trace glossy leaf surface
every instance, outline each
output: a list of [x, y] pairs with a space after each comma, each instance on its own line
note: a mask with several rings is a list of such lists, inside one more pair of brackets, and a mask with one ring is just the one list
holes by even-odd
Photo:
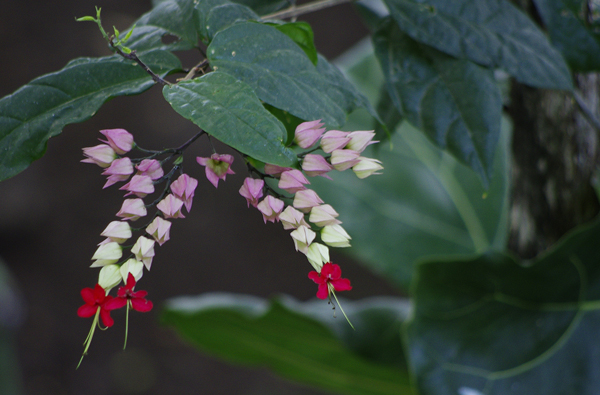
[[250, 87], [246, 84], [223, 72], [213, 72], [196, 79], [164, 87], [163, 92], [165, 98], [179, 114], [193, 122], [205, 131], [219, 140], [243, 153], [261, 161], [282, 166], [291, 166], [297, 161], [294, 153], [283, 145], [287, 136], [286, 129], [280, 121], [265, 109]]

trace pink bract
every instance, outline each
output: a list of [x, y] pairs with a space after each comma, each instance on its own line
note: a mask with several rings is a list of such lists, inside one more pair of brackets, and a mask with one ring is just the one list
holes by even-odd
[[226, 174], [235, 174], [230, 167], [234, 159], [233, 156], [225, 154], [221, 155], [216, 153], [209, 158], [201, 157], [197, 157], [197, 161], [200, 165], [205, 166], [205, 172], [208, 180], [216, 187], [218, 187], [219, 178], [225, 182]]
[[109, 143], [111, 149], [112, 147], [117, 154], [122, 155], [130, 151], [134, 145], [134, 141], [133, 137], [130, 133], [123, 129], [109, 129], [100, 131], [108, 140], [103, 142]]
[[263, 195], [264, 180], [260, 179], [254, 179], [250, 177], [247, 177], [239, 191], [240, 195], [247, 199], [248, 208], [250, 204], [257, 208], [258, 201]]

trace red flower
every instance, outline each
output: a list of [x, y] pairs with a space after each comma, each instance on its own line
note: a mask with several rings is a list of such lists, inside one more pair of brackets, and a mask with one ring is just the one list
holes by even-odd
[[106, 310], [112, 310], [124, 307], [129, 303], [129, 306], [135, 310], [141, 312], [147, 312], [151, 310], [153, 306], [152, 302], [145, 299], [148, 291], [138, 291], [134, 292], [133, 289], [135, 287], [136, 283], [135, 277], [130, 273], [129, 273], [126, 286], [121, 286], [117, 293], [117, 297], [106, 303]]
[[339, 265], [329, 262], [324, 264], [320, 273], [313, 271], [309, 272], [308, 277], [316, 283], [319, 284], [318, 290], [316, 296], [321, 299], [327, 299], [329, 296], [331, 286], [336, 291], [341, 291], [352, 290], [349, 279], [340, 278], [342, 273]]
[[112, 296], [107, 296], [104, 289], [97, 283], [94, 289], [87, 288], [82, 289], [81, 294], [85, 304], [78, 309], [77, 313], [79, 317], [86, 318], [90, 317], [96, 314], [99, 308], [100, 310], [100, 316], [104, 325], [109, 328], [114, 324], [114, 320], [110, 316], [110, 309], [107, 308], [107, 303], [113, 299]]

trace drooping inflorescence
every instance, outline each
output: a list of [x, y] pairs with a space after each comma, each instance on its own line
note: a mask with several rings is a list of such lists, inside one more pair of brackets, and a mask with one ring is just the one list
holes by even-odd
[[[107, 176], [106, 188], [118, 183], [125, 183], [118, 189], [126, 191], [124, 202], [116, 215], [120, 219], [110, 222], [101, 234], [105, 238], [93, 255], [91, 267], [100, 269], [98, 281], [94, 288], [84, 288], [81, 293], [85, 303], [78, 311], [80, 317], [94, 317], [92, 328], [85, 342], [84, 356], [88, 349], [96, 326], [111, 327], [114, 322], [110, 315], [110, 311], [126, 306], [140, 312], [152, 310], [152, 303], [145, 299], [146, 291], [132, 291], [136, 284], [142, 277], [145, 270], [150, 271], [155, 253], [155, 243], [162, 245], [168, 240], [172, 219], [185, 218], [184, 211], [190, 212], [198, 181], [182, 171], [184, 150], [204, 132], [202, 131], [179, 148], [160, 151], [149, 151], [137, 147], [131, 134], [123, 129], [101, 130], [106, 139], [102, 145], [82, 149], [86, 158], [81, 162], [97, 164], [104, 169], [103, 175]], [[349, 279], [342, 279], [340, 266], [330, 263], [329, 247], [349, 247], [351, 238], [341, 225], [339, 215], [331, 205], [324, 202], [315, 191], [307, 187], [310, 183], [307, 177], [321, 176], [329, 179], [330, 170], [344, 171], [351, 168], [359, 178], [365, 178], [383, 169], [379, 161], [360, 156], [364, 149], [373, 142], [374, 131], [345, 132], [333, 130], [326, 132], [318, 120], [299, 124], [296, 129], [294, 143], [306, 151], [298, 154], [302, 166], [297, 169], [268, 164], [258, 167], [252, 165], [255, 161], [247, 161], [251, 174], [258, 177], [246, 177], [239, 191], [248, 203], [259, 210], [265, 222], [281, 222], [285, 230], [289, 230], [296, 250], [304, 254], [315, 270], [309, 273], [309, 278], [319, 285], [317, 297], [331, 300], [332, 294], [336, 301], [335, 291], [352, 290]], [[206, 177], [217, 188], [219, 180], [225, 181], [227, 174], [235, 174], [231, 167], [235, 157], [214, 152], [210, 157], [196, 157], [197, 163], [205, 167]], [[126, 246], [127, 241], [133, 238], [134, 229], [129, 224], [142, 218], [148, 222], [140, 228], [142, 233], [131, 246]], [[144, 199], [155, 192], [159, 184], [164, 184], [163, 191], [158, 198], [147, 204]], [[149, 155], [139, 158], [131, 158], [126, 156], [134, 147]], [[123, 282], [127, 285], [119, 288], [116, 298], [110, 295], [110, 290]], [[164, 168], [169, 162], [172, 167], [166, 173]], [[129, 254], [122, 253], [129, 248]]]

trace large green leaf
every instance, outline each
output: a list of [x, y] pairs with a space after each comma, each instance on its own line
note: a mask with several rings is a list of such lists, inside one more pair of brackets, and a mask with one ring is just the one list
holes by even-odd
[[544, 23], [548, 30], [550, 38], [555, 47], [561, 52], [571, 67], [577, 71], [591, 71], [600, 69], [600, 35], [596, 32], [581, 19], [579, 15], [583, 7], [587, 6], [588, 0], [533, 0]]
[[[484, 189], [476, 173], [459, 163], [451, 156], [438, 150], [422, 134], [405, 122], [391, 139], [393, 150], [384, 145], [375, 152], [369, 149], [362, 155], [381, 159], [385, 168], [381, 175], [374, 175], [361, 181], [350, 171], [332, 174], [333, 181], [311, 177], [311, 185], [326, 202], [334, 205], [345, 228], [352, 237], [352, 248], [343, 251], [358, 256], [364, 264], [404, 290], [408, 290], [416, 263], [427, 256], [446, 255], [458, 255], [505, 248], [508, 199], [508, 129], [503, 133], [496, 155], [493, 175], [488, 191]], [[364, 129], [359, 125], [349, 124], [355, 129]]]
[[414, 317], [407, 326], [407, 337], [413, 371], [422, 395], [465, 394], [539, 394], [552, 395], [567, 394], [590, 395], [597, 394], [600, 387], [599, 362], [600, 344], [597, 340], [600, 329], [600, 259], [600, 220], [590, 226], [579, 229], [568, 236], [554, 249], [533, 261], [521, 262], [510, 256], [499, 254], [491, 254], [469, 259], [445, 260], [432, 260], [419, 266], [414, 289]]
[[199, 78], [173, 85], [168, 85], [163, 88], [164, 97], [178, 113], [221, 141], [247, 155], [264, 162], [285, 166], [290, 166], [296, 164], [296, 157], [294, 153], [283, 145], [287, 136], [286, 129], [280, 121], [265, 109], [250, 87], [246, 84], [223, 72], [211, 72]]
[[430, 0], [425, 3], [415, 0], [386, 0], [390, 13], [402, 30], [414, 39], [455, 57], [467, 59], [487, 67], [503, 69], [522, 83], [536, 87], [572, 90], [572, 83], [569, 70], [559, 52], [550, 45], [543, 33], [527, 16], [506, 0]]
[[[104, 102], [116, 96], [138, 94], [150, 88], [154, 83], [151, 77], [139, 66], [129, 60], [125, 60], [117, 56], [110, 56], [96, 59], [84, 58], [73, 60], [61, 70], [35, 79], [12, 94], [0, 99], [0, 180], [11, 177], [28, 167], [31, 162], [44, 154], [47, 140], [51, 137], [60, 134], [65, 125], [84, 121], [94, 115]], [[177, 57], [161, 49], [139, 53], [140, 58], [156, 73], [163, 76], [173, 70], [181, 67]]]
[[376, 53], [385, 75], [388, 91], [396, 107], [407, 120], [420, 129], [439, 147], [448, 151], [479, 174], [486, 185], [492, 170], [493, 158], [500, 131], [502, 99], [492, 71], [467, 60], [453, 58], [425, 45], [418, 43], [400, 31], [392, 19], [388, 17], [379, 27], [373, 37]]
[[236, 3], [242, 4], [254, 10], [258, 15], [264, 16], [280, 10], [287, 7], [291, 7], [296, 1], [284, 0], [235, 0]]
[[267, 23], [288, 36], [302, 49], [314, 65], [317, 65], [318, 61], [318, 56], [316, 48], [314, 44], [314, 34], [311, 26], [307, 22], [299, 21], [300, 22], [282, 23]]
[[302, 49], [289, 37], [272, 26], [254, 23], [239, 23], [219, 32], [209, 46], [207, 52], [211, 65], [219, 70], [228, 72], [251, 86], [262, 101], [305, 120], [321, 119], [327, 126], [338, 127], [345, 123], [347, 114], [358, 107], [371, 107], [368, 102], [343, 76], [338, 70], [320, 56], [316, 68]]
[[[162, 316], [164, 322], [175, 327], [183, 337], [204, 351], [236, 363], [258, 366], [266, 366], [282, 376], [299, 382], [346, 395], [393, 395], [412, 394], [407, 372], [399, 366], [369, 361], [346, 347], [349, 343], [354, 348], [378, 348], [385, 352], [386, 347], [393, 350], [397, 356], [402, 354], [398, 326], [407, 316], [407, 307], [397, 299], [380, 299], [343, 303], [351, 320], [355, 319], [356, 331], [340, 331], [340, 325], [349, 326], [341, 316], [334, 320], [325, 302], [319, 301], [321, 311], [327, 311], [328, 319], [321, 314], [317, 320], [308, 315], [318, 309], [315, 303], [301, 304], [290, 299], [274, 300], [270, 302], [252, 296], [223, 294], [209, 294], [198, 297], [184, 297], [173, 299], [169, 302]], [[323, 324], [326, 320], [340, 322], [333, 324]]]
[[261, 18], [250, 8], [241, 4], [231, 2], [227, 0], [198, 0], [195, 6], [197, 17], [197, 27], [200, 34], [205, 42], [209, 43], [213, 38], [216, 33], [238, 22], [250, 20], [258, 20]]
[[[190, 0], [164, 0], [154, 5], [153, 9], [141, 17], [134, 23], [135, 28], [131, 36], [125, 45], [138, 51], [152, 49], [185, 50], [195, 47], [198, 43], [198, 35], [196, 29], [196, 22], [194, 16], [194, 2]], [[177, 37], [177, 41], [165, 44], [162, 40], [166, 35], [171, 35]]]

